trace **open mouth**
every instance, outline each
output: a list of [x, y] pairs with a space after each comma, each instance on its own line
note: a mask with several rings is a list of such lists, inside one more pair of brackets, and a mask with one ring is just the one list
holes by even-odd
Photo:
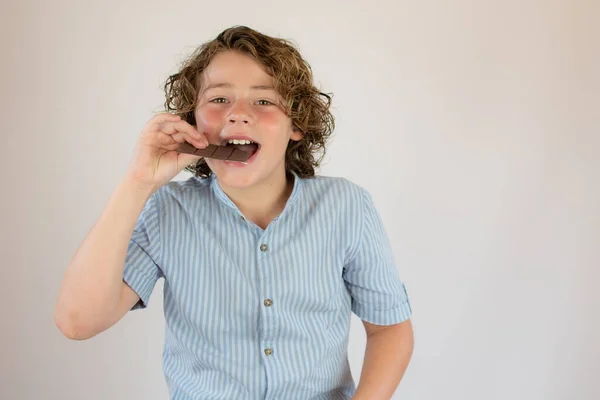
[[260, 144], [257, 143], [250, 140], [244, 139], [230, 139], [221, 144], [224, 146], [234, 146], [243, 151], [249, 154], [249, 157], [252, 157], [260, 148]]

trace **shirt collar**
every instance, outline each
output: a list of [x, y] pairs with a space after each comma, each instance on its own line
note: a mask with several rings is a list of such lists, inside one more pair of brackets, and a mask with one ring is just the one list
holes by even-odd
[[[239, 213], [241, 216], [241, 212], [235, 204], [227, 195], [222, 189], [219, 184], [215, 174], [211, 173], [210, 178], [210, 185], [217, 199], [223, 204]], [[303, 181], [295, 172], [291, 171], [291, 173], [294, 177], [294, 184], [292, 192], [289, 197], [283, 210], [282, 214], [300, 197], [303, 186]]]

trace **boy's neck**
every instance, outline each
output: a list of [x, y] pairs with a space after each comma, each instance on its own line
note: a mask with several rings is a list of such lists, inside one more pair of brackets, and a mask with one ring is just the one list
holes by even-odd
[[271, 176], [267, 181], [249, 188], [242, 189], [232, 188], [222, 186], [222, 189], [247, 219], [253, 222], [265, 230], [269, 223], [282, 212], [292, 192], [294, 184], [293, 180], [287, 178], [285, 170], [281, 170]]

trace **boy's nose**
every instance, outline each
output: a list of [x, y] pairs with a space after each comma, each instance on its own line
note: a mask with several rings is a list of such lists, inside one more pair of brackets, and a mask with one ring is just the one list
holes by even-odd
[[238, 123], [249, 124], [252, 120], [252, 116], [250, 112], [241, 102], [237, 102], [231, 110], [228, 117], [228, 121], [233, 124]]
[[229, 116], [229, 122], [234, 124], [238, 122], [245, 123], [243, 124], [248, 124], [249, 122], [249, 118], [247, 115], [233, 114]]

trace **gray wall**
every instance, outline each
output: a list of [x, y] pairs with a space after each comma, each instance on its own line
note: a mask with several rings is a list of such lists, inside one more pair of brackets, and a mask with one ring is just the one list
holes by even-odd
[[[349, 178], [371, 190], [394, 246], [399, 270], [412, 298], [416, 339], [415, 355], [394, 399], [501, 400], [600, 399], [599, 302], [600, 187], [599, 1], [397, 1], [211, 2], [189, 1], [31, 1], [2, 4], [0, 15], [2, 114], [2, 287], [0, 294], [3, 328], [0, 332], [0, 399], [167, 399], [161, 364], [163, 332], [161, 283], [156, 287], [149, 310], [129, 314], [112, 329], [86, 342], [74, 342], [62, 337], [52, 320], [56, 297], [65, 267], [100, 213], [127, 166], [141, 127], [162, 104], [161, 83], [192, 48], [232, 24], [244, 24], [295, 40], [313, 67], [319, 84], [334, 95], [337, 132], [320, 173]], [[360, 321], [353, 316], [349, 357], [356, 381], [362, 366], [365, 338]]]

